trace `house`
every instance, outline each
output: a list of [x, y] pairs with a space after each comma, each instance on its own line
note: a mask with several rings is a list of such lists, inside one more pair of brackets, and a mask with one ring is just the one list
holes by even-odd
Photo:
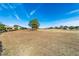
[[14, 27], [10, 26], [4, 26], [6, 27], [6, 31], [14, 31], [16, 29]]

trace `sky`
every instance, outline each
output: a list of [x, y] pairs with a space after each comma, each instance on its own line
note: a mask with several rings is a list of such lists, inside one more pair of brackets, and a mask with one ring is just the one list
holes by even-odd
[[69, 26], [79, 26], [79, 3], [0, 3], [0, 22], [9, 26], [18, 25], [26, 27], [30, 27], [28, 25], [29, 21], [35, 18], [37, 18], [40, 24], [41, 29], [43, 27], [50, 27], [63, 25], [66, 26], [64, 25]]

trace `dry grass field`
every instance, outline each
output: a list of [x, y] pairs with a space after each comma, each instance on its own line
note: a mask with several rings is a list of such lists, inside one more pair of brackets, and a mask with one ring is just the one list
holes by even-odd
[[79, 31], [73, 31], [59, 30], [44, 30], [34, 31], [20, 30], [21, 31], [16, 31], [3, 33], [0, 35], [0, 39], [3, 43], [3, 45], [5, 49], [3, 53], [3, 55], [10, 56], [65, 56], [63, 55], [70, 56], [76, 56], [78, 55], [79, 57]]

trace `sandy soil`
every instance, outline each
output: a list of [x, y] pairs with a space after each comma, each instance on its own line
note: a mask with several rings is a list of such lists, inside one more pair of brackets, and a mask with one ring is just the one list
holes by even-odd
[[38, 31], [30, 31], [23, 30], [19, 31], [7, 32], [0, 35], [0, 39], [3, 43], [3, 45], [5, 49], [3, 53], [3, 55], [16, 56], [52, 56], [56, 55], [54, 56], [58, 56], [62, 55], [61, 56], [65, 55], [67, 56], [74, 55], [78, 56], [77, 55], [79, 56], [79, 31], [72, 31], [58, 30], [54, 30], [46, 31], [42, 30]]

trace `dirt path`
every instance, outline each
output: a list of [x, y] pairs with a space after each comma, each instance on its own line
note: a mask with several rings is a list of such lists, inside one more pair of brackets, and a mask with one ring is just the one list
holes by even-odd
[[45, 31], [35, 31], [37, 32], [33, 31], [29, 32], [31, 31], [13, 31], [15, 32], [10, 32], [4, 33], [1, 35], [0, 36], [1, 41], [2, 39], [3, 44], [6, 49], [3, 53], [3, 55], [14, 55], [14, 56], [18, 55], [16, 56], [23, 55], [21, 56], [26, 55], [32, 55], [36, 56], [37, 55], [44, 56], [48, 55], [46, 56], [59, 55], [79, 55], [79, 32], [69, 32], [71, 31], [67, 32], [63, 31], [64, 32], [58, 31], [60, 32], [51, 31], [53, 32]]

